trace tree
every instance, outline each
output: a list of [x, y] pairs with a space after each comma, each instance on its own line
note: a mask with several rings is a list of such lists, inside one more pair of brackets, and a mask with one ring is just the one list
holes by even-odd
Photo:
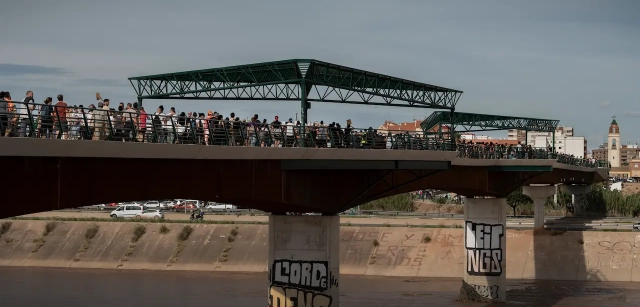
[[455, 141], [457, 144], [461, 143], [462, 139], [462, 137], [461, 133], [457, 132], [454, 135]]
[[508, 195], [506, 201], [508, 206], [509, 205], [513, 210], [513, 216], [516, 216], [516, 207], [525, 205], [529, 205], [533, 204], [533, 200], [528, 196], [523, 194], [522, 192], [522, 188], [518, 188], [518, 189], [514, 191]]

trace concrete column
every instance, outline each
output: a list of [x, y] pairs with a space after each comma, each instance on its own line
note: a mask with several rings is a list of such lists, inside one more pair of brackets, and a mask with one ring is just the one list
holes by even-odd
[[534, 229], [542, 228], [543, 230], [545, 224], [544, 215], [544, 207], [547, 198], [556, 194], [556, 187], [547, 185], [533, 185], [529, 186], [523, 186], [523, 194], [531, 197], [534, 203]]
[[584, 204], [583, 199], [584, 194], [586, 194], [591, 191], [591, 185], [564, 185], [567, 192], [572, 194], [572, 202], [574, 206], [574, 216], [580, 216], [585, 215], [585, 208]]
[[505, 198], [467, 198], [465, 205], [465, 265], [463, 285], [458, 298], [462, 301], [499, 302], [506, 302], [506, 231], [505, 227], [506, 221], [507, 207]]
[[268, 306], [273, 307], [305, 306], [314, 307], [339, 307], [339, 238], [340, 224], [338, 216], [300, 216], [270, 215], [269, 220], [269, 273]]

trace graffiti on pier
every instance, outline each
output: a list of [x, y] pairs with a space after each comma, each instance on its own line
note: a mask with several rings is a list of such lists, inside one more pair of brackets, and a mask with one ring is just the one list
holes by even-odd
[[504, 225], [500, 224], [493, 224], [475, 223], [467, 221], [465, 224], [465, 245], [467, 265], [466, 270], [469, 275], [484, 276], [499, 276], [503, 273], [502, 264], [504, 254], [502, 240], [505, 234], [504, 229]]
[[296, 307], [300, 306], [319, 307], [331, 307], [332, 299], [330, 296], [314, 291], [308, 291], [292, 287], [271, 286], [269, 290], [269, 307]]
[[495, 285], [491, 286], [485, 285], [471, 285], [476, 293], [480, 296], [491, 300], [495, 300], [498, 299], [498, 292], [499, 286]]
[[331, 307], [332, 297], [323, 292], [338, 286], [337, 278], [331, 274], [327, 261], [307, 261], [275, 260], [269, 272], [270, 285], [269, 294], [269, 307], [276, 307], [303, 306], [308, 307]]

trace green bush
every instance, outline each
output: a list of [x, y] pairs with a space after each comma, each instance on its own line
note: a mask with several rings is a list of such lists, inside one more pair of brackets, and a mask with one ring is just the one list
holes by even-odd
[[445, 204], [447, 203], [447, 199], [444, 197], [436, 197], [432, 200], [436, 203], [439, 204]]
[[404, 193], [372, 201], [362, 205], [359, 207], [363, 210], [372, 210], [395, 211], [402, 211], [407, 212], [414, 211], [414, 203], [413, 205], [414, 197], [409, 193]]
[[589, 215], [599, 215], [622, 216], [631, 216], [640, 213], [640, 195], [636, 194], [625, 196], [621, 191], [612, 191], [601, 185], [594, 185], [591, 191], [583, 195], [583, 199], [585, 207], [585, 213]]

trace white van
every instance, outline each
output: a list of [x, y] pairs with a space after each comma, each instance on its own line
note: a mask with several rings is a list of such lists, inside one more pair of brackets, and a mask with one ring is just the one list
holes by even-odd
[[110, 217], [115, 218], [133, 218], [137, 215], [139, 215], [143, 213], [143, 207], [138, 205], [124, 205], [119, 207], [115, 210], [111, 212]]

